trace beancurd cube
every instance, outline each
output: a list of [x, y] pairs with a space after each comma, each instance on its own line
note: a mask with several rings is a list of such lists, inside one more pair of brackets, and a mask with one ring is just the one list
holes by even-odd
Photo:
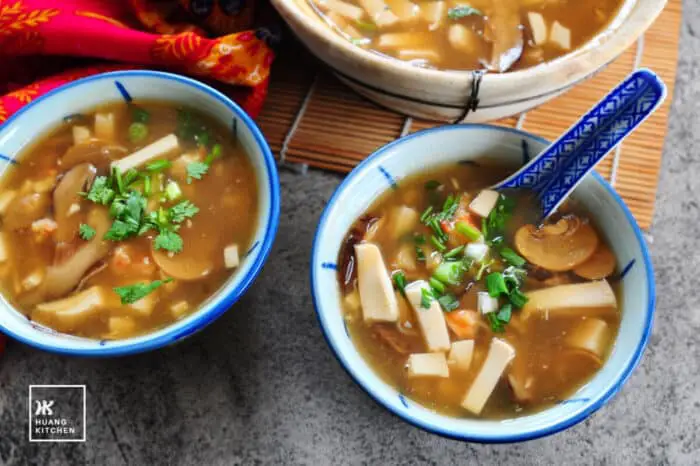
[[480, 192], [470, 203], [469, 208], [471, 212], [482, 217], [487, 217], [495, 206], [499, 197], [499, 193], [495, 191], [486, 189]]
[[426, 377], [434, 377], [445, 378], [449, 377], [449, 368], [444, 353], [420, 353], [416, 354], [411, 354], [407, 361], [408, 378]]
[[449, 26], [448, 33], [448, 39], [452, 47], [456, 50], [465, 53], [473, 53], [479, 49], [481, 40], [472, 29], [468, 28], [461, 24], [456, 23]]
[[230, 269], [238, 267], [240, 262], [239, 259], [238, 244], [233, 244], [228, 246], [224, 250], [224, 260], [226, 268]]
[[43, 270], [36, 270], [22, 280], [22, 286], [25, 291], [28, 291], [36, 288], [42, 283], [44, 276]]
[[603, 359], [609, 339], [609, 329], [608, 325], [604, 320], [595, 318], [587, 318], [578, 324], [570, 334], [565, 339], [567, 346], [589, 352], [596, 356], [599, 361]]
[[429, 24], [429, 30], [434, 31], [441, 27], [447, 16], [447, 6], [445, 1], [431, 1], [422, 3], [420, 7], [421, 11], [421, 15], [425, 21]]
[[425, 46], [423, 45], [431, 42], [432, 38], [430, 33], [397, 32], [398, 33], [385, 33], [380, 36], [377, 41], [377, 47], [384, 49], [419, 49]]
[[441, 61], [441, 56], [436, 50], [432, 49], [402, 49], [397, 51], [397, 54], [399, 59], [408, 61], [413, 60], [426, 60], [435, 63]]
[[360, 21], [364, 15], [363, 9], [349, 3], [338, 0], [321, 0], [315, 2], [316, 4], [322, 11], [335, 14], [353, 21]]
[[365, 322], [397, 322], [399, 314], [398, 305], [391, 280], [387, 271], [380, 251], [377, 245], [369, 243], [361, 243], [354, 246], [357, 263], [357, 270], [359, 293]]
[[460, 340], [462, 341], [452, 342], [448, 357], [448, 363], [452, 368], [463, 371], [469, 370], [472, 361], [474, 349], [474, 340]]
[[477, 415], [480, 414], [489, 397], [490, 397], [498, 381], [515, 355], [515, 351], [513, 347], [503, 340], [493, 338], [486, 359], [464, 398], [462, 402], [462, 407]]
[[155, 292], [148, 295], [129, 305], [128, 304], [129, 309], [135, 311], [139, 314], [146, 316], [150, 315], [153, 311], [158, 301], [157, 295]]
[[382, 0], [357, 0], [361, 7], [365, 10], [372, 20], [380, 29], [392, 26], [399, 22], [399, 18], [391, 11], [386, 3]]
[[550, 34], [550, 42], [557, 45], [564, 50], [571, 50], [571, 34], [570, 30], [562, 25], [557, 21], [555, 21], [552, 26]]
[[481, 262], [485, 258], [489, 251], [489, 246], [482, 242], [473, 242], [466, 245], [465, 251], [465, 256], [477, 262]]
[[420, 11], [418, 5], [408, 0], [385, 0], [391, 10], [399, 19], [402, 24], [408, 24], [418, 20]]
[[77, 145], [87, 141], [91, 138], [91, 133], [88, 127], [82, 126], [73, 126], [72, 129], [73, 139], [74, 145]]
[[486, 314], [497, 311], [499, 307], [498, 298], [491, 297], [488, 292], [478, 292], [477, 297], [477, 305], [479, 310], [482, 314]]
[[132, 335], [136, 329], [136, 323], [134, 319], [128, 316], [113, 316], [108, 318], [108, 324], [109, 332], [105, 336], [105, 338], [112, 339], [118, 339], [125, 338]]
[[115, 118], [113, 113], [96, 113], [95, 116], [94, 129], [96, 137], [103, 140], [110, 141], [114, 140], [115, 136]]
[[17, 192], [13, 190], [9, 190], [0, 194], [0, 215], [4, 215], [7, 211], [8, 207], [15, 198], [17, 194]]
[[171, 314], [174, 318], [179, 319], [183, 317], [187, 312], [189, 310], [189, 306], [188, 302], [183, 300], [175, 303], [170, 306], [170, 310]]

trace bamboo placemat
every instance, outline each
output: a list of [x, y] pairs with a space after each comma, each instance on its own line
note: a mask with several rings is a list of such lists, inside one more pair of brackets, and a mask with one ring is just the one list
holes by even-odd
[[[347, 172], [368, 155], [383, 145], [403, 135], [440, 124], [434, 122], [412, 119], [379, 107], [360, 97], [342, 84], [297, 45], [280, 54], [281, 58], [275, 65], [267, 103], [258, 121], [274, 152], [283, 161], [343, 172]], [[596, 168], [618, 191], [632, 211], [641, 227], [647, 229], [651, 224], [669, 110], [675, 82], [682, 0], [670, 0], [666, 8], [652, 27], [637, 43], [596, 76], [547, 104], [523, 114], [495, 122], [504, 126], [517, 127], [552, 140], [566, 129], [595, 102], [601, 98], [625, 76], [638, 67], [648, 67], [660, 75], [669, 88], [669, 95], [662, 107], [616, 150]]]

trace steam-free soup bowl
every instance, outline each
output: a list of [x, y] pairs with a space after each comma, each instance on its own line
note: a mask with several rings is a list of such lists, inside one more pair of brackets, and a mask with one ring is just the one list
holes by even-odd
[[[463, 116], [465, 107], [474, 102], [472, 98], [474, 79], [469, 71], [451, 71], [422, 68], [356, 46], [333, 31], [313, 9], [308, 0], [272, 0], [273, 5], [300, 39], [314, 55], [331, 68], [338, 78], [357, 92], [380, 105], [411, 116], [442, 121], [452, 121]], [[666, 4], [666, 0], [625, 0], [616, 17], [612, 18], [608, 27], [582, 47], [549, 63], [519, 71], [502, 74], [485, 74], [475, 95], [478, 99], [478, 108], [467, 116], [468, 123], [490, 121], [522, 112], [548, 101], [599, 71], [634, 43], [654, 21]]]
[[257, 218], [245, 220], [257, 223], [250, 248], [241, 258], [240, 266], [224, 284], [192, 314], [160, 330], [141, 336], [120, 340], [101, 341], [62, 334], [34, 323], [13, 307], [4, 296], [0, 296], [0, 331], [20, 341], [47, 351], [77, 356], [114, 356], [147, 351], [177, 342], [200, 330], [221, 315], [243, 295], [259, 273], [268, 256], [276, 233], [279, 216], [279, 183], [275, 163], [271, 152], [258, 127], [244, 111], [227, 97], [212, 88], [192, 79], [168, 73], [141, 70], [104, 73], [69, 83], [37, 99], [22, 109], [0, 126], [0, 176], [16, 158], [20, 160], [24, 150], [58, 126], [66, 116], [91, 110], [101, 105], [122, 100], [148, 100], [161, 101], [193, 108], [230, 128], [242, 145], [251, 161], [257, 178], [259, 207]]
[[503, 421], [448, 417], [434, 412], [413, 401], [379, 378], [356, 349], [344, 323], [341, 307], [341, 293], [337, 279], [337, 258], [345, 235], [349, 228], [381, 194], [405, 177], [444, 165], [470, 161], [480, 164], [496, 164], [516, 170], [531, 156], [546, 147], [548, 142], [536, 136], [513, 129], [484, 125], [453, 125], [422, 131], [398, 140], [380, 149], [352, 171], [335, 192], [321, 217], [314, 241], [311, 265], [311, 287], [319, 323], [329, 345], [341, 364], [355, 381], [374, 399], [389, 410], [411, 424], [440, 435], [468, 441], [495, 443], [521, 441], [540, 437], [561, 431], [583, 420], [601, 407], [619, 391], [639, 362], [651, 331], [654, 308], [654, 280], [650, 258], [641, 232], [627, 207], [609, 184], [596, 174], [587, 176], [572, 194], [592, 216], [616, 256], [621, 278], [621, 322], [618, 336], [609, 359], [592, 379], [568, 398], [538, 413]]

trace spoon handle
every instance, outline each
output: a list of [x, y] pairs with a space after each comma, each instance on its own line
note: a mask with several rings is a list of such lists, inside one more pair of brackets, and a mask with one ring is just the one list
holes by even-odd
[[520, 170], [493, 188], [497, 190], [512, 188], [528, 189], [534, 191], [541, 204], [543, 219], [549, 216], [602, 158], [615, 148], [624, 139], [662, 103], [667, 93], [666, 87], [657, 75], [648, 69], [641, 69], [632, 73], [579, 120], [557, 140]]

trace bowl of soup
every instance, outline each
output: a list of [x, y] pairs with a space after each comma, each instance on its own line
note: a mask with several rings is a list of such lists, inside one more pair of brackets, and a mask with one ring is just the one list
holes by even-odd
[[634, 43], [652, 23], [665, 5], [665, 0], [604, 0], [595, 2], [564, 0], [273, 0], [273, 4], [303, 43], [345, 83], [362, 95], [383, 106], [411, 116], [435, 120], [480, 122], [497, 119], [524, 111], [546, 102], [598, 71]]
[[477, 442], [514, 442], [553, 434], [586, 418], [618, 392], [640, 360], [651, 329], [654, 307], [654, 283], [651, 263], [642, 234], [626, 206], [612, 188], [597, 174], [586, 177], [558, 212], [540, 224], [536, 206], [527, 192], [489, 190], [548, 145], [543, 139], [521, 131], [485, 125], [457, 125], [418, 132], [382, 148], [357, 167], [336, 190], [320, 220], [313, 247], [310, 283], [321, 330], [342, 366], [373, 399], [409, 423], [444, 436]]
[[219, 317], [246, 292], [265, 262], [275, 236], [279, 213], [279, 186], [273, 155], [258, 128], [239, 106], [217, 91], [192, 79], [154, 71], [125, 71], [97, 75], [70, 83], [28, 104], [0, 127], [0, 329], [9, 336], [42, 349], [67, 354], [105, 356], [140, 352], [180, 341]]

